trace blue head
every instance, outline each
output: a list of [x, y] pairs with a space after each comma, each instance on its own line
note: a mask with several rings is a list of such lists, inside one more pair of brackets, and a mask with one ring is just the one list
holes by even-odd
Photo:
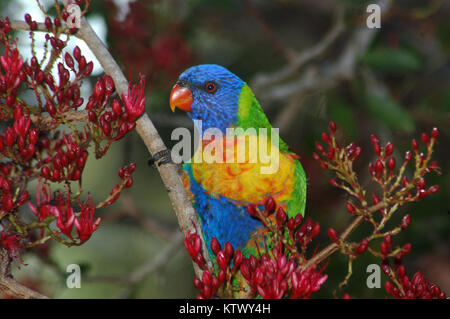
[[213, 127], [217, 128], [224, 132], [226, 128], [232, 126], [237, 121], [238, 105], [239, 99], [242, 88], [245, 84], [240, 78], [222, 66], [210, 64], [205, 64], [192, 67], [183, 72], [180, 76], [177, 83], [172, 90], [170, 98], [170, 105], [173, 111], [177, 107], [188, 112], [188, 115], [192, 120], [202, 120], [202, 130]]

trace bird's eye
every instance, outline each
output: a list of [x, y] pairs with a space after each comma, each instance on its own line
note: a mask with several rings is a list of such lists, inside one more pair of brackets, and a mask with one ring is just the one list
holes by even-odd
[[214, 93], [216, 91], [217, 87], [217, 85], [213, 82], [208, 82], [205, 87], [207, 92], [212, 93]]

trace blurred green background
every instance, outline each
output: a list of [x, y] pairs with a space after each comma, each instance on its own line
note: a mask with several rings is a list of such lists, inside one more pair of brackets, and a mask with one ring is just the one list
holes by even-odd
[[[356, 164], [363, 185], [369, 185], [367, 164], [374, 159], [369, 136], [373, 133], [379, 136], [382, 145], [389, 141], [394, 143], [398, 161], [413, 139], [437, 125], [441, 132], [434, 157], [442, 168], [443, 175], [429, 177], [430, 185], [439, 184], [442, 190], [418, 203], [401, 208], [400, 213], [408, 212], [412, 218], [411, 226], [394, 239], [394, 244], [413, 243], [412, 253], [403, 259], [410, 276], [420, 269], [429, 280], [450, 293], [449, 221], [450, 93], [450, 2], [441, 0], [431, 1], [414, 0], [389, 2], [390, 8], [383, 16], [380, 29], [369, 29], [365, 26], [367, 5], [376, 1], [338, 0], [217, 1], [195, 0], [104, 1], [98, 0], [92, 3], [87, 18], [106, 43], [126, 74], [135, 80], [143, 73], [147, 79], [147, 110], [165, 142], [170, 146], [170, 132], [177, 126], [193, 127], [190, 121], [182, 112], [170, 113], [167, 96], [179, 73], [189, 66], [204, 63], [217, 63], [228, 68], [250, 84], [274, 126], [279, 127], [283, 138], [301, 158], [309, 180], [306, 214], [321, 223], [322, 231], [315, 243], [322, 247], [329, 243], [325, 230], [332, 226], [339, 231], [345, 228], [351, 218], [345, 209], [346, 194], [331, 187], [327, 181], [329, 177], [312, 158], [314, 144], [331, 119], [339, 126], [339, 139], [348, 143], [353, 141], [362, 146], [363, 154]], [[117, 170], [126, 163], [137, 162], [133, 187], [125, 192], [116, 204], [96, 213], [103, 218], [100, 228], [87, 243], [80, 247], [67, 248], [55, 243], [24, 256], [26, 264], [13, 272], [23, 282], [54, 298], [172, 298], [195, 297], [192, 263], [180, 240], [176, 241], [162, 266], [153, 269], [151, 263], [166, 248], [177, 229], [177, 222], [165, 189], [155, 169], [146, 165], [149, 155], [138, 135], [134, 133], [114, 145], [102, 160], [89, 159], [83, 177], [84, 189], [92, 192], [94, 199], [102, 200], [118, 180]], [[385, 297], [384, 288], [368, 290], [366, 266], [379, 262], [368, 253], [356, 260], [350, 282], [337, 295], [348, 293], [355, 298]], [[346, 258], [335, 253], [326, 270], [329, 278], [315, 297], [331, 298], [339, 282], [344, 279], [347, 269]], [[4, 1], [0, 2], [1, 15], [20, 20], [27, 11], [35, 20], [43, 21], [34, 1]], [[68, 289], [65, 284], [68, 264], [81, 264], [83, 277], [81, 289]], [[90, 80], [85, 83], [85, 94], [89, 92], [102, 70], [98, 63]], [[24, 53], [29, 42], [27, 32], [17, 32]], [[351, 238], [362, 238], [368, 229], [360, 227]], [[132, 283], [126, 280], [132, 274], [137, 276], [143, 271], [139, 281]], [[390, 222], [391, 227], [399, 224], [402, 213]], [[52, 1], [40, 1], [51, 13]]]

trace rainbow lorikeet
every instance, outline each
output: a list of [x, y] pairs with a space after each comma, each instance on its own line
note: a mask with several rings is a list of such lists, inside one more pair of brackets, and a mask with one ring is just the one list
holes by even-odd
[[[252, 162], [247, 150], [245, 161], [236, 161], [236, 154], [233, 154], [235, 161], [212, 162], [199, 161], [194, 158], [200, 154], [195, 154], [190, 162], [183, 165], [183, 180], [201, 221], [204, 238], [209, 247], [212, 238], [217, 238], [222, 247], [229, 241], [235, 249], [241, 249], [246, 256], [255, 251], [251, 240], [263, 226], [261, 221], [249, 215], [246, 208], [250, 203], [263, 208], [265, 200], [270, 196], [287, 212], [288, 218], [300, 213], [304, 215], [306, 196], [306, 177], [298, 156], [289, 151], [288, 147], [277, 134], [271, 131], [272, 127], [257, 100], [248, 85], [236, 75], [220, 65], [199, 65], [190, 68], [181, 74], [170, 95], [170, 106], [173, 112], [177, 107], [187, 112], [204, 138], [204, 134], [208, 129], [215, 128], [225, 136], [229, 128], [243, 128], [240, 132], [236, 130], [236, 140], [247, 138], [248, 144], [252, 139], [258, 142], [263, 138], [269, 140], [268, 145], [278, 158], [278, 168], [270, 173], [261, 173], [263, 164], [259, 158]], [[236, 151], [236, 145], [229, 146], [224, 144], [225, 154], [232, 147]], [[256, 133], [244, 135], [248, 128], [254, 128]], [[211, 140], [202, 139], [201, 145], [207, 146]], [[196, 153], [202, 151], [198, 146]]]

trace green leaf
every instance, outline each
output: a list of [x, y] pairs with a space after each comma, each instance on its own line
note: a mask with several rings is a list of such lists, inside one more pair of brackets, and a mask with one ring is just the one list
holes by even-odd
[[380, 48], [381, 49], [376, 49], [369, 52], [364, 56], [363, 55], [362, 61], [377, 71], [390, 74], [401, 74], [405, 73], [419, 71], [422, 67], [422, 61], [418, 55], [406, 49], [402, 49]]
[[378, 94], [367, 93], [364, 97], [364, 105], [371, 116], [381, 124], [386, 126], [392, 129], [399, 129], [408, 132], [414, 131], [415, 126], [413, 120], [407, 111], [393, 99], [389, 96], [380, 95]]

